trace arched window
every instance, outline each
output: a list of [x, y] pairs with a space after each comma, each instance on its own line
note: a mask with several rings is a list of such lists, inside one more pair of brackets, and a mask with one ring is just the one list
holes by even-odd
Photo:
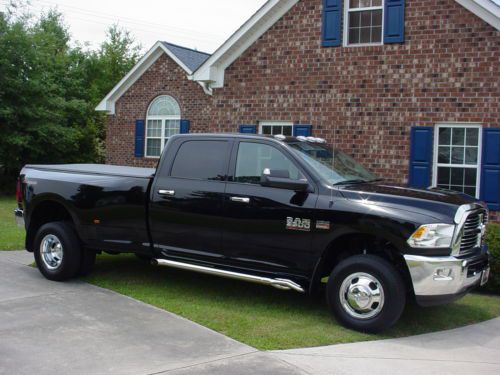
[[173, 97], [165, 95], [157, 97], [151, 104], [147, 112], [146, 133], [146, 157], [159, 157], [161, 154], [168, 138], [176, 134], [180, 133], [180, 126], [181, 114], [179, 105]]

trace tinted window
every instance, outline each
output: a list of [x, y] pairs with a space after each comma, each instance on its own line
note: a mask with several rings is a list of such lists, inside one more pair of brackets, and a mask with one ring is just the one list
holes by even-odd
[[171, 177], [210, 180], [223, 180], [226, 173], [227, 157], [227, 141], [187, 141], [180, 146], [173, 165], [171, 173]]
[[259, 183], [264, 169], [287, 171], [290, 178], [299, 180], [302, 176], [296, 166], [280, 151], [276, 148], [265, 144], [245, 142], [240, 142], [238, 150], [235, 178], [235, 182], [252, 183]]

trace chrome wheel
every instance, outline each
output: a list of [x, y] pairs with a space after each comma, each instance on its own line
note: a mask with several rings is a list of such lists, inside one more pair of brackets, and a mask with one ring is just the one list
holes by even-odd
[[358, 319], [366, 319], [373, 318], [381, 312], [384, 305], [384, 291], [382, 286], [378, 279], [371, 275], [366, 273], [353, 273], [343, 280], [339, 293], [341, 304], [344, 310], [351, 316]]
[[44, 264], [49, 270], [53, 270], [57, 269], [61, 265], [63, 258], [63, 247], [61, 242], [58, 237], [52, 234], [47, 234], [42, 240], [40, 244], [40, 252], [41, 258]]

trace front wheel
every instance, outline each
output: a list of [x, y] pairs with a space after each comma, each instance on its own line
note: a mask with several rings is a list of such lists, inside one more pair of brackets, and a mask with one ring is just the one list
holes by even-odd
[[328, 304], [333, 314], [344, 326], [360, 331], [373, 333], [382, 331], [395, 324], [402, 314], [405, 304], [406, 295], [404, 282], [396, 269], [388, 262], [380, 257], [369, 255], [356, 255], [342, 261], [334, 268], [328, 282], [326, 291]]
[[47, 279], [55, 281], [63, 281], [75, 277], [79, 270], [81, 264], [82, 254], [81, 244], [72, 226], [65, 222], [52, 222], [44, 225], [39, 229], [35, 237], [34, 246], [34, 254], [36, 263], [39, 270]]

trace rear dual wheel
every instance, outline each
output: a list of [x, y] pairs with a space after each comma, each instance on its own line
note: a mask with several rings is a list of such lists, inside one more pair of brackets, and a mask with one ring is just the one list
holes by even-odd
[[402, 314], [405, 304], [406, 296], [405, 285], [400, 275], [393, 265], [379, 257], [371, 255], [357, 255], [340, 262], [333, 270], [328, 282], [326, 291], [328, 304], [333, 314], [339, 322], [345, 326], [359, 331], [375, 333], [385, 330], [395, 324]]
[[85, 275], [90, 273], [95, 262], [96, 252], [82, 248], [80, 241], [72, 225], [66, 222], [52, 222], [44, 225], [39, 229], [35, 237], [34, 246], [34, 255], [37, 266], [40, 271], [47, 279], [55, 281], [62, 281], [70, 279], [79, 275]]

